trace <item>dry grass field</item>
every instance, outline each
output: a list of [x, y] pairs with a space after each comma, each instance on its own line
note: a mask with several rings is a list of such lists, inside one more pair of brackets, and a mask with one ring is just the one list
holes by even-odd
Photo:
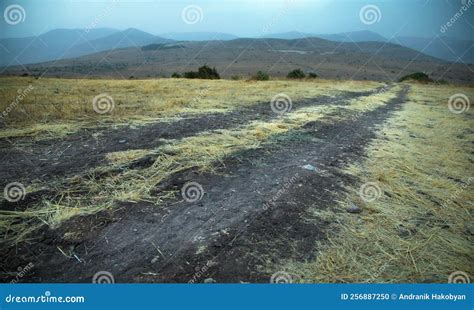
[[[24, 281], [88, 282], [97, 270], [108, 270], [121, 282], [201, 282], [210, 278], [219, 282], [268, 282], [271, 275], [280, 272], [295, 282], [446, 282], [451, 273], [457, 271], [473, 274], [472, 218], [473, 214], [472, 175], [473, 150], [472, 109], [450, 111], [450, 97], [458, 93], [473, 99], [474, 88], [431, 84], [317, 80], [294, 81], [280, 80], [261, 82], [251, 81], [163, 79], [151, 80], [98, 80], [2, 78], [0, 85], [0, 111], [9, 111], [0, 128], [0, 147], [3, 187], [19, 182], [24, 188], [18, 200], [4, 198], [0, 203], [0, 235], [2, 252], [10, 254], [1, 258], [3, 278], [7, 280], [18, 267], [33, 262], [36, 271]], [[276, 109], [276, 97], [282, 101], [285, 111]], [[195, 272], [205, 266], [205, 271], [197, 277]]]
[[[345, 167], [343, 172], [357, 177], [358, 182], [347, 189], [347, 195], [339, 201], [338, 208], [344, 210], [350, 204], [362, 205], [364, 213], [360, 218], [341, 212], [310, 210], [313, 214], [327, 218], [334, 223], [334, 231], [321, 247], [320, 253], [314, 262], [289, 264], [288, 268], [300, 276], [302, 282], [362, 282], [373, 283], [426, 282], [445, 282], [446, 275], [460, 269], [471, 275], [474, 271], [472, 263], [474, 248], [472, 244], [474, 200], [472, 188], [473, 139], [472, 114], [460, 115], [447, 112], [446, 93], [460, 90], [434, 86], [412, 85], [406, 104], [378, 130], [377, 138], [371, 142], [366, 151], [367, 158]], [[366, 190], [377, 199], [368, 202], [361, 199], [358, 185], [373, 184]], [[464, 89], [465, 93], [472, 96], [472, 90]]]
[[[223, 112], [240, 107], [248, 106], [260, 101], [268, 103], [273, 95], [283, 92], [295, 100], [314, 97], [319, 95], [334, 96], [343, 91], [359, 90], [366, 91], [383, 84], [376, 82], [341, 81], [322, 80], [317, 82], [275, 81], [268, 83], [260, 83], [253, 81], [237, 81], [221, 80], [215, 81], [180, 79], [132, 80], [109, 80], [34, 78], [1, 78], [0, 91], [0, 108], [3, 112], [17, 97], [31, 86], [35, 91], [21, 100], [21, 104], [3, 119], [8, 130], [2, 130], [1, 137], [32, 135], [50, 133], [55, 135], [71, 133], [81, 127], [94, 126], [102, 122], [111, 122], [118, 126], [132, 122], [143, 123], [170, 118], [175, 119], [183, 115], [190, 115]], [[113, 99], [114, 107], [110, 113], [100, 114], [93, 109], [93, 98], [102, 94], [107, 94]]]

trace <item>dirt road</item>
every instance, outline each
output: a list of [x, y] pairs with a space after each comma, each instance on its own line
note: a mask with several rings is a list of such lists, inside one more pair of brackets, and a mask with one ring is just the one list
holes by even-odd
[[[160, 190], [179, 190], [188, 182], [196, 182], [202, 186], [205, 195], [197, 202], [187, 202], [183, 198], [167, 200], [162, 208], [146, 202], [132, 203], [124, 202], [113, 212], [104, 212], [91, 216], [73, 218], [57, 230], [42, 229], [33, 241], [3, 250], [2, 267], [4, 272], [11, 272], [32, 262], [35, 269], [22, 281], [29, 282], [89, 282], [98, 271], [109, 271], [117, 282], [201, 282], [212, 279], [218, 282], [268, 282], [272, 273], [279, 270], [268, 270], [268, 266], [286, 259], [309, 259], [316, 253], [315, 242], [324, 239], [332, 224], [307, 213], [310, 208], [324, 209], [333, 207], [336, 199], [344, 190], [344, 186], [357, 182], [339, 172], [341, 167], [361, 159], [365, 147], [374, 136], [375, 126], [379, 125], [404, 103], [408, 88], [404, 86], [395, 99], [369, 112], [334, 122], [317, 121], [278, 137], [276, 141], [256, 150], [248, 150], [226, 159], [216, 173], [199, 174], [191, 170], [174, 175], [158, 186]], [[101, 163], [105, 152], [159, 145], [161, 138], [177, 138], [195, 134], [201, 131], [236, 126], [254, 119], [268, 119], [275, 116], [268, 114], [268, 105], [258, 104], [252, 109], [196, 118], [171, 124], [159, 124], [137, 129], [121, 129], [103, 134], [108, 136], [89, 159], [80, 146], [90, 140], [90, 133], [82, 132], [67, 138], [66, 144], [78, 140], [77, 146], [64, 152], [56, 169], [73, 173]], [[22, 176], [33, 175], [37, 178], [55, 177], [58, 172], [49, 168], [21, 172], [17, 169], [26, 162], [19, 158], [15, 165], [4, 173], [7, 179], [15, 174]], [[336, 98], [317, 98], [294, 105], [298, 107], [340, 101], [341, 105], [349, 99], [370, 95], [367, 93], [348, 93]], [[117, 143], [118, 136], [122, 138], [128, 133], [127, 143]], [[36, 147], [37, 152], [43, 152], [45, 147], [40, 142]], [[20, 157], [11, 152], [10, 159]], [[344, 114], [348, 110], [340, 109], [337, 113]], [[74, 237], [64, 238], [65, 232]], [[77, 159], [84, 156], [84, 162]]]

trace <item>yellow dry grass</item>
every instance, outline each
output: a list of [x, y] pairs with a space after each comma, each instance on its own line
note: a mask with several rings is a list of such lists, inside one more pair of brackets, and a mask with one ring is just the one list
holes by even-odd
[[[309, 262], [287, 262], [283, 268], [296, 276], [302, 282], [447, 282], [450, 274], [456, 271], [463, 271], [472, 277], [474, 270], [473, 222], [474, 196], [472, 189], [472, 173], [473, 151], [472, 110], [458, 115], [450, 112], [447, 105], [449, 96], [460, 92], [474, 99], [474, 89], [414, 84], [409, 95], [409, 102], [381, 128], [377, 138], [368, 149], [366, 162], [348, 167], [345, 171], [361, 180], [354, 188], [348, 188], [348, 195], [332, 210], [323, 211], [313, 210], [312, 215], [333, 222], [328, 241], [317, 243], [317, 260]], [[372, 202], [365, 202], [359, 195], [359, 185], [374, 181], [381, 190], [380, 198]], [[360, 216], [346, 213], [345, 209], [350, 202], [362, 207], [363, 212]]]
[[[36, 135], [50, 132], [54, 134], [65, 134], [85, 126], [95, 126], [99, 123], [109, 122], [127, 124], [132, 121], [141, 122], [153, 121], [167, 117], [175, 117], [181, 114], [195, 114], [226, 111], [236, 108], [253, 104], [258, 101], [269, 102], [277, 93], [285, 93], [294, 100], [322, 95], [336, 95], [342, 91], [358, 91], [369, 90], [382, 84], [376, 82], [340, 81], [319, 80], [311, 81], [271, 81], [265, 82], [245, 81], [172, 79], [140, 80], [85, 80], [44, 78], [40, 79], [12, 77], [0, 78], [0, 113], [8, 109], [9, 113], [3, 118], [6, 128], [0, 130], [0, 137], [32, 135]], [[109, 113], [101, 114], [96, 113], [93, 108], [93, 98], [102, 94], [108, 94], [112, 99], [115, 107]], [[33, 90], [25, 92], [31, 84]]]
[[[16, 242], [23, 240], [25, 234], [16, 234], [16, 232], [30, 231], [46, 224], [53, 228], [72, 216], [78, 215], [77, 210], [87, 214], [113, 207], [117, 201], [135, 202], [140, 201], [150, 201], [158, 205], [164, 199], [176, 193], [169, 193], [151, 194], [159, 183], [174, 173], [191, 168], [196, 168], [201, 171], [212, 171], [225, 157], [241, 151], [260, 147], [261, 143], [266, 143], [271, 136], [285, 133], [298, 128], [312, 121], [321, 120], [329, 113], [340, 107], [336, 105], [327, 105], [302, 108], [294, 112], [287, 113], [269, 122], [254, 121], [232, 130], [221, 130], [210, 132], [205, 132], [198, 135], [182, 139], [169, 141], [166, 145], [153, 150], [140, 150], [109, 153], [107, 157], [112, 163], [112, 168], [149, 154], [157, 155], [157, 159], [153, 165], [147, 168], [138, 170], [126, 170], [120, 173], [105, 177], [98, 178], [94, 175], [106, 173], [111, 167], [101, 167], [89, 172], [88, 177], [76, 177], [48, 186], [62, 196], [56, 198], [54, 204], [48, 201], [43, 201], [24, 212], [0, 212], [0, 235], [8, 236], [4, 240]], [[378, 101], [385, 102], [387, 98], [393, 95], [395, 89], [387, 93], [374, 95]], [[28, 228], [23, 226], [28, 222]]]
[[125, 151], [108, 153], [105, 158], [110, 162], [114, 163], [118, 165], [125, 164], [132, 161], [143, 157], [149, 154], [151, 150], [142, 149], [139, 149], [135, 150], [129, 150]]

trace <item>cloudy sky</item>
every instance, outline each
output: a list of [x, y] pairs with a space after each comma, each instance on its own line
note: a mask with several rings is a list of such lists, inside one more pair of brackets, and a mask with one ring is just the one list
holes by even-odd
[[[239, 36], [254, 37], [267, 33], [276, 33], [292, 31], [321, 34], [366, 30], [374, 31], [388, 38], [395, 36], [414, 36], [431, 37], [435, 35], [444, 35], [473, 40], [474, 4], [468, 6], [474, 0], [385, 0], [381, 1], [343, 0], [135, 0], [0, 0], [3, 17], [1, 22], [0, 37], [17, 37], [37, 35], [56, 28], [70, 28], [105, 27], [123, 29], [133, 27], [155, 34], [170, 32], [222, 32], [234, 34]], [[457, 18], [444, 34], [440, 33], [440, 28], [461, 11], [463, 16]], [[11, 13], [17, 13], [21, 15], [19, 23], [16, 17]], [[462, 5], [469, 8], [463, 12]]]

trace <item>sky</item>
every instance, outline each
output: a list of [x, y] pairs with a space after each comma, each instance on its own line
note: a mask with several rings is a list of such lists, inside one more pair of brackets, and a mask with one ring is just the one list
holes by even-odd
[[[0, 23], [0, 37], [22, 37], [38, 35], [57, 28], [115, 28], [119, 29], [136, 28], [156, 35], [169, 32], [222, 32], [244, 37], [257, 37], [267, 34], [294, 31], [317, 34], [327, 34], [365, 30], [374, 31], [388, 38], [399, 36], [431, 37], [438, 35], [474, 40], [474, 0], [381, 0], [377, 1], [351, 0], [190, 0], [6, 0], [0, 0], [3, 17]], [[464, 13], [456, 19], [443, 33], [439, 30], [459, 12]], [[7, 14], [15, 9], [19, 15], [19, 19]], [[469, 8], [462, 12], [463, 5]]]

